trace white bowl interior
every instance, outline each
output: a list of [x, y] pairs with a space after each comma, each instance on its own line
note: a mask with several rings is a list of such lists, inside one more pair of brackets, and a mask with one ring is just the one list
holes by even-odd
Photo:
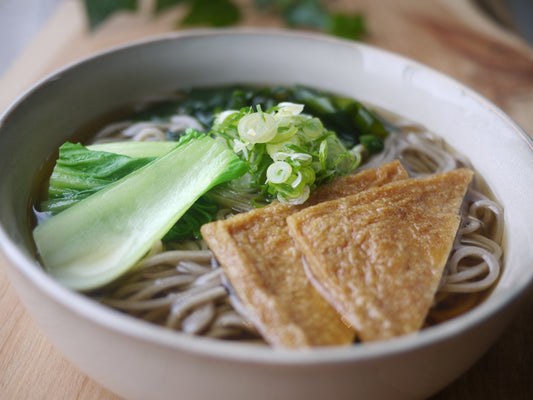
[[[305, 365], [385, 358], [390, 354], [400, 354], [452, 338], [462, 332], [475, 331], [478, 323], [489, 319], [511, 304], [533, 279], [533, 209], [530, 205], [533, 197], [533, 142], [504, 113], [469, 89], [446, 77], [412, 61], [363, 45], [315, 35], [248, 30], [181, 33], [120, 48], [71, 66], [46, 79], [25, 95], [5, 114], [0, 127], [0, 218], [2, 226], [0, 244], [14, 267], [8, 271], [31, 313], [43, 313], [43, 298], [56, 305], [36, 319], [53, 340], [77, 363], [76, 343], [57, 343], [66, 340], [53, 313], [66, 308], [86, 323], [107, 327], [118, 338], [125, 334], [137, 341], [179, 348], [188, 352], [231, 359], [283, 365]], [[191, 86], [211, 86], [232, 83], [291, 85], [297, 83], [348, 95], [386, 109], [422, 124], [443, 137], [454, 148], [468, 156], [505, 210], [505, 267], [499, 283], [489, 299], [473, 311], [455, 320], [417, 335], [370, 346], [355, 346], [347, 350], [331, 349], [302, 354], [278, 352], [239, 345], [191, 339], [123, 317], [63, 288], [46, 276], [33, 260], [33, 249], [28, 222], [27, 200], [43, 163], [75, 129], [117, 107], [151, 95]], [[480, 355], [505, 323], [500, 315], [498, 322], [490, 321], [496, 332], [465, 355], [461, 371]], [[449, 372], [439, 382], [427, 386], [426, 393], [454, 378], [453, 373]], [[113, 380], [104, 374], [92, 373], [103, 383], [117, 390]], [[98, 360], [93, 360], [90, 369], [97, 370]], [[400, 373], [396, 380], [405, 379]]]

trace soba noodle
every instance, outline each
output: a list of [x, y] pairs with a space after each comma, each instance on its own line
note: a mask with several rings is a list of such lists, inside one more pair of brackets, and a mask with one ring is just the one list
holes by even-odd
[[[259, 335], [247, 318], [246, 314], [225, 278], [222, 269], [202, 240], [168, 244], [157, 242], [149, 254], [137, 264], [135, 268], [117, 282], [91, 295], [99, 298], [101, 302], [133, 316], [190, 334], [219, 338], [260, 339]], [[447, 319], [470, 308], [479, 301], [478, 297], [489, 289], [498, 279], [502, 262], [503, 210], [498, 204], [479, 191], [480, 183], [475, 181], [467, 195], [462, 212], [462, 223], [459, 231], [435, 300], [435, 307], [431, 310], [427, 320], [428, 325]], [[368, 160], [361, 168], [374, 168], [386, 162], [399, 159], [412, 177], [449, 171], [461, 167], [471, 167], [467, 159], [449, 149], [442, 139], [422, 127], [403, 120], [395, 121], [395, 132], [386, 139], [384, 151]], [[155, 122], [119, 123], [108, 126], [96, 136], [95, 143], [122, 140], [165, 140], [165, 131], [179, 132], [190, 126], [199, 129], [202, 125], [192, 117], [177, 115], [170, 118], [169, 122]], [[251, 207], [245, 193], [228, 193], [217, 197], [216, 191], [213, 196], [229, 207], [217, 217], [223, 218], [232, 213], [246, 211]]]

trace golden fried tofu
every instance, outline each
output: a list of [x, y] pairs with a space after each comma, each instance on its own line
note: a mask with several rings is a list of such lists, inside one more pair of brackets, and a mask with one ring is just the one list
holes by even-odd
[[340, 198], [357, 193], [368, 188], [379, 186], [393, 181], [407, 178], [408, 174], [399, 161], [396, 160], [391, 162], [384, 164], [378, 168], [364, 170], [355, 174], [337, 177], [332, 183], [327, 184], [317, 187], [311, 194], [308, 200], [298, 208], [303, 208], [323, 202]]
[[[285, 218], [304, 206], [289, 206], [276, 202], [268, 206], [245, 213], [236, 215], [225, 220], [207, 224], [202, 227], [202, 236], [216, 256], [253, 323], [267, 341], [275, 347], [292, 348], [347, 344], [352, 343], [355, 336], [354, 330], [343, 322], [340, 316], [330, 304], [319, 294], [307, 278], [301, 261], [302, 256], [289, 234]], [[364, 171], [356, 175], [339, 178], [330, 184], [325, 185], [315, 191], [308, 201], [312, 204], [346, 195], [353, 194], [372, 186], [407, 177], [407, 173], [397, 160], [378, 169]]]
[[361, 341], [370, 341], [390, 338], [420, 330], [438, 287], [460, 223], [460, 209], [467, 189], [473, 175], [472, 171], [463, 169], [422, 178], [414, 178], [397, 181], [336, 200], [324, 202], [287, 217], [290, 233], [305, 257], [305, 267], [307, 275], [317, 289], [356, 330]]

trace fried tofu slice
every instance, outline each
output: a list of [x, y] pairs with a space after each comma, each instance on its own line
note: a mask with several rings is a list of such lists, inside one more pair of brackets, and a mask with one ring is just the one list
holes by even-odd
[[399, 160], [383, 164], [379, 168], [363, 170], [355, 174], [338, 177], [332, 182], [318, 187], [311, 193], [310, 197], [303, 205], [293, 208], [294, 212], [299, 208], [305, 208], [319, 203], [344, 197], [355, 194], [372, 187], [377, 187], [394, 181], [408, 178], [408, 173], [403, 167]]
[[390, 338], [414, 332], [421, 328], [434, 298], [460, 223], [460, 208], [473, 174], [471, 170], [461, 169], [450, 172], [422, 178], [413, 178], [394, 182], [367, 190], [355, 195], [323, 203], [302, 210], [286, 218], [290, 233], [305, 257], [305, 269], [309, 278], [317, 289], [355, 329], [361, 341], [372, 341]]
[[[204, 239], [222, 266], [232, 286], [252, 321], [265, 340], [275, 347], [286, 348], [302, 348], [318, 346], [349, 344], [354, 341], [355, 334], [353, 329], [342, 321], [340, 316], [330, 304], [320, 295], [306, 277], [302, 262], [302, 256], [289, 234], [286, 222], [286, 218], [304, 206], [289, 206], [276, 202], [265, 207], [231, 217], [225, 220], [204, 225], [201, 230]], [[380, 185], [396, 179], [404, 179], [408, 174], [398, 161], [387, 164], [378, 169], [364, 171], [356, 175], [345, 176], [317, 189], [306, 203], [314, 204], [342, 196], [351, 195], [374, 185]]]

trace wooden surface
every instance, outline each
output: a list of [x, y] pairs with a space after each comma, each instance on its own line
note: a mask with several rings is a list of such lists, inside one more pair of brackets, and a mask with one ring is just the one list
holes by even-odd
[[[531, 136], [533, 125], [533, 50], [521, 39], [497, 26], [466, 0], [431, 1], [409, 0], [337, 0], [327, 3], [340, 10], [360, 11], [365, 14], [370, 31], [365, 41], [410, 57], [448, 74], [473, 88], [493, 101], [518, 122]], [[101, 387], [70, 364], [50, 344], [25, 310], [7, 279], [3, 267], [4, 259], [0, 257], [0, 399], [90, 399], [111, 400], [119, 397]], [[157, 17], [150, 16], [148, 12], [151, 1], [146, 1], [141, 12], [135, 15], [124, 13], [116, 15], [93, 33], [88, 34], [81, 6], [77, 0], [66, 0], [36, 38], [31, 42], [12, 66], [0, 79], [0, 111], [34, 82], [58, 68], [88, 54], [131, 40], [166, 32], [175, 28], [175, 22], [184, 11], [183, 6], [179, 6]], [[455, 382], [438, 394], [432, 399], [533, 399], [533, 292], [523, 302], [519, 313], [500, 339], [481, 360]], [[281, 26], [273, 16], [257, 14], [248, 6], [243, 26]], [[248, 0], [240, 0], [241, 5], [249, 4]]]

